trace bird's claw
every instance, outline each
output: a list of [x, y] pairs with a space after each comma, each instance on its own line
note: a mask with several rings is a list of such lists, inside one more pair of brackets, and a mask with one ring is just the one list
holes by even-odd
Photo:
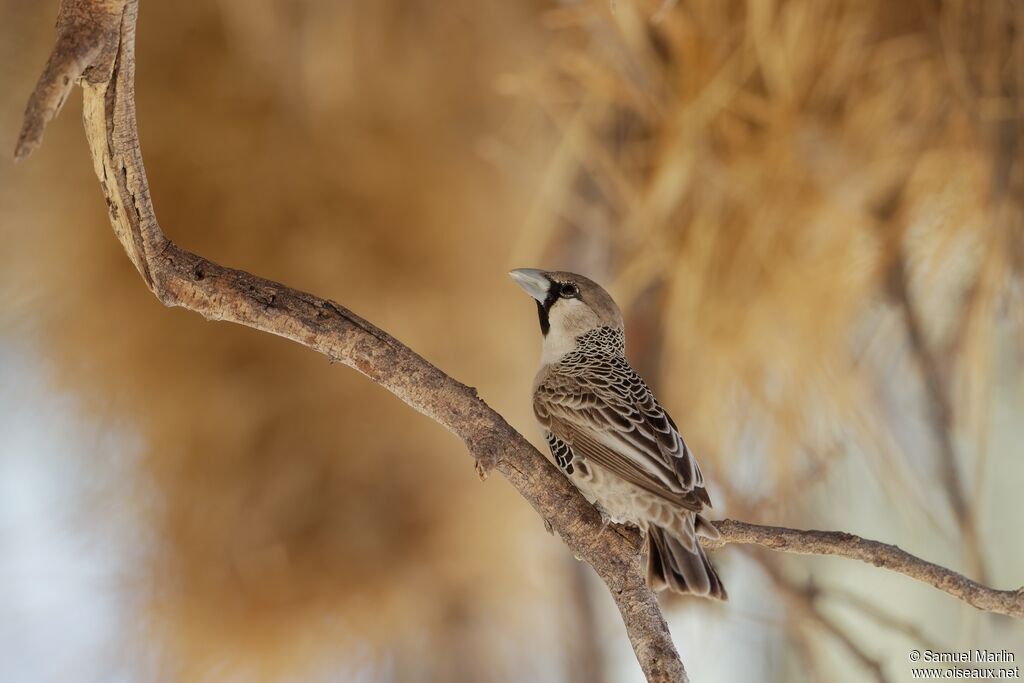
[[475, 461], [474, 467], [477, 475], [481, 481], [486, 481], [489, 475], [490, 470], [493, 469], [494, 464], [485, 462], [481, 457]]

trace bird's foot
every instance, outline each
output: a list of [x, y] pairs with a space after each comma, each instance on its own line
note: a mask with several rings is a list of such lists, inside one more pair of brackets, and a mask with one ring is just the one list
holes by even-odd
[[484, 461], [484, 458], [478, 458], [475, 462], [474, 467], [477, 475], [481, 481], [486, 481], [490, 472], [493, 468], [495, 463], [489, 463]]
[[466, 443], [475, 459], [475, 470], [481, 481], [485, 481], [492, 470], [496, 468], [501, 460], [505, 450], [503, 442], [495, 435], [489, 433], [479, 437], [467, 439]]

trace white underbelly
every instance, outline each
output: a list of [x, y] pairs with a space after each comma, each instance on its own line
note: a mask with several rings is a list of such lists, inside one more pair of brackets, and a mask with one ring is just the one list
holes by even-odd
[[634, 524], [645, 531], [650, 524], [665, 528], [676, 528], [683, 510], [600, 467], [587, 462], [584, 467], [576, 467], [574, 473], [568, 477], [589, 501], [601, 509], [613, 522]]

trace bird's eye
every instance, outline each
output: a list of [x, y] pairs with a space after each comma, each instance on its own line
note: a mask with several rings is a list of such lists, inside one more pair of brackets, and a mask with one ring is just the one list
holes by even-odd
[[579, 291], [578, 287], [574, 284], [570, 283], [563, 283], [560, 288], [560, 296], [563, 298], [573, 298], [579, 296]]

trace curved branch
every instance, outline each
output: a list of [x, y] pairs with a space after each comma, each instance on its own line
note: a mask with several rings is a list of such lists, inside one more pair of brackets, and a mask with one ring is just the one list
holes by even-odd
[[126, 0], [63, 0], [58, 11], [56, 44], [29, 101], [15, 152], [16, 160], [24, 159], [40, 144], [46, 124], [57, 115], [68, 97], [74, 84], [90, 68], [103, 81], [107, 76], [117, 48], [117, 33]]
[[981, 610], [1024, 619], [1024, 587], [1014, 590], [999, 590], [987, 587], [951, 570], [917, 557], [893, 545], [863, 538], [844, 532], [804, 530], [754, 524], [732, 520], [712, 522], [722, 536], [715, 540], [702, 539], [706, 548], [713, 549], [729, 544], [755, 544], [779, 551], [798, 554], [831, 555], [857, 560], [896, 572], [930, 585], [951, 595]]
[[587, 561], [604, 581], [618, 607], [637, 658], [648, 681], [672, 683], [689, 681], [655, 596], [645, 583], [635, 534], [604, 526], [593, 506], [532, 445], [479, 397], [474, 389], [457, 382], [390, 335], [336, 303], [239, 270], [223, 267], [175, 245], [165, 236], [155, 217], [139, 147], [134, 105], [134, 43], [138, 0], [62, 0], [58, 20], [56, 45], [30, 101], [15, 156], [23, 159], [39, 144], [45, 124], [56, 114], [75, 80], [83, 87], [85, 128], [95, 168], [105, 195], [114, 231], [149, 288], [166, 306], [179, 306], [199, 313], [209, 319], [233, 322], [290, 339], [357, 370], [463, 439], [482, 477], [495, 468], [518, 490], [578, 557]]

